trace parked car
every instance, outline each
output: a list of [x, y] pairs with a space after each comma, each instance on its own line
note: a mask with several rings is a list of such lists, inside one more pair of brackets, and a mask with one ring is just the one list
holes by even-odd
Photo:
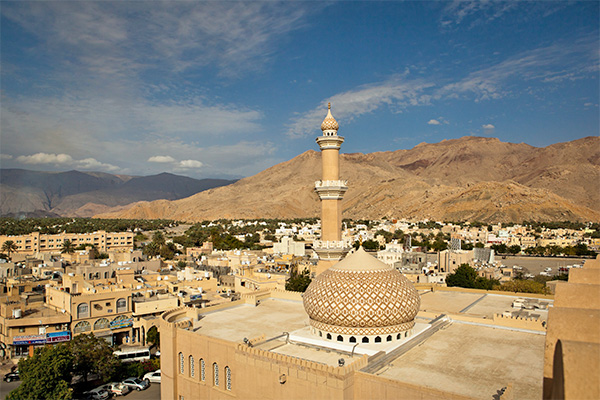
[[143, 379], [147, 379], [150, 382], [157, 383], [161, 383], [161, 371], [160, 369], [152, 372], [150, 372], [144, 375]]
[[131, 391], [130, 387], [120, 382], [112, 382], [103, 386], [103, 388], [113, 395], [125, 395]]
[[18, 371], [14, 371], [16, 372], [12, 372], [5, 374], [5, 375], [3, 379], [4, 381], [9, 382], [13, 381], [20, 380], [20, 377]]
[[94, 400], [104, 400], [109, 399], [111, 395], [107, 390], [102, 387], [99, 387], [92, 390], [83, 393], [86, 397], [87, 399]]
[[148, 379], [140, 379], [136, 377], [132, 377], [130, 378], [124, 379], [122, 383], [126, 385], [132, 390], [134, 390], [134, 389], [139, 391], [147, 389], [150, 385], [150, 383]]

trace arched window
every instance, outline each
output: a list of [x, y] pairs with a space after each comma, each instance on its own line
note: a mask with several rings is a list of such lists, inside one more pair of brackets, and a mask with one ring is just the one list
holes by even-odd
[[77, 306], [77, 315], [78, 319], [81, 318], [88, 318], [89, 316], [89, 308], [88, 304], [84, 303], [82, 303]]
[[107, 273], [106, 271], [104, 274], [104, 279], [108, 279], [109, 275], [108, 271]]
[[106, 318], [99, 318], [94, 324], [94, 330], [98, 330], [105, 329], [109, 328], [109, 320]]
[[322, 337], [322, 331], [319, 331], [319, 337]]
[[398, 333], [397, 336], [397, 340], [400, 340], [401, 338], [401, 333]]
[[332, 339], [332, 335], [328, 333], [327, 334], [326, 338], [329, 340], [331, 340]]
[[195, 366], [194, 359], [192, 355], [190, 355], [189, 358], [189, 366], [190, 376], [193, 377], [195, 376]]
[[73, 328], [74, 333], [79, 333], [86, 332], [91, 330], [91, 326], [89, 322], [87, 321], [80, 321], [75, 325], [74, 330]]
[[231, 371], [229, 367], [227, 366], [225, 367], [226, 381], [226, 388], [227, 390], [231, 390]]
[[179, 365], [180, 373], [183, 374], [184, 372], [184, 358], [183, 353], [180, 352], [179, 355]]
[[127, 311], [127, 303], [126, 299], [122, 298], [120, 299], [118, 299], [116, 304], [117, 312], [118, 313]]
[[381, 343], [381, 341], [382, 341], [380, 336], [376, 336], [375, 341], [375, 343]]
[[200, 377], [201, 381], [205, 381], [205, 363], [204, 359], [200, 359]]
[[390, 342], [392, 341], [392, 336], [390, 335], [388, 335], [386, 339], [389, 343]]
[[353, 336], [352, 335], [349, 339], [349, 342], [352, 343], [356, 343], [356, 338]]
[[213, 363], [213, 382], [214, 386], [219, 386], [219, 372], [218, 365], [217, 363]]
[[363, 337], [362, 339], [362, 343], [369, 343], [369, 338], [367, 337]]
[[342, 342], [343, 342], [343, 337], [340, 335], [337, 336], [337, 341]]

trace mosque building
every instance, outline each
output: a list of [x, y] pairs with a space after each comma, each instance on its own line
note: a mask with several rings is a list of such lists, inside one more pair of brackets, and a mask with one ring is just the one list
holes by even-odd
[[314, 185], [322, 203], [322, 238], [315, 248], [322, 260], [321, 269], [304, 294], [273, 289], [260, 290], [242, 294], [240, 299], [206, 308], [179, 307], [163, 313], [160, 322], [161, 344], [161, 398], [182, 400], [203, 399], [451, 399], [495, 398], [499, 399], [542, 398], [543, 376], [549, 375], [546, 386], [552, 383], [551, 373], [544, 374], [544, 347], [551, 296], [529, 295], [529, 304], [536, 304], [539, 309], [529, 317], [514, 317], [512, 308], [521, 296], [511, 293], [441, 287], [435, 284], [413, 284], [397, 270], [379, 261], [361, 248], [352, 253], [341, 237], [341, 202], [348, 183], [339, 179], [339, 150], [344, 138], [337, 136], [338, 125], [329, 108], [322, 127], [323, 135], [317, 139], [323, 157], [323, 179]]

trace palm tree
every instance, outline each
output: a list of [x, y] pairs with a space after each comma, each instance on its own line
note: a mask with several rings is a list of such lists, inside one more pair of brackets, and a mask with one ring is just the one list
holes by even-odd
[[73, 243], [68, 239], [65, 239], [62, 245], [61, 254], [68, 253], [66, 254], [71, 254], [75, 252], [75, 247]]
[[12, 240], [8, 240], [4, 242], [1, 249], [2, 251], [7, 253], [8, 258], [10, 259], [10, 254], [17, 251], [18, 249], [17, 245]]

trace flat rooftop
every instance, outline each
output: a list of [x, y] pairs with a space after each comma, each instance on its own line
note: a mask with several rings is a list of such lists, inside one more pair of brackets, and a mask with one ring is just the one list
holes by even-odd
[[[523, 294], [507, 295], [490, 293], [470, 293], [462, 292], [437, 290], [439, 291], [421, 293], [421, 311], [452, 313], [459, 313], [471, 316], [483, 317], [491, 319], [495, 313], [500, 314], [506, 311], [516, 311], [520, 309], [511, 307], [514, 300], [528, 298]], [[547, 320], [548, 310], [534, 309], [536, 310], [526, 310], [539, 315], [541, 320]], [[553, 300], [549, 299], [535, 299], [550, 305], [553, 304]]]
[[241, 343], [244, 338], [252, 339], [264, 334], [267, 339], [281, 335], [285, 332], [290, 332], [309, 325], [308, 316], [305, 312], [302, 302], [271, 299], [261, 300], [260, 306], [246, 305], [236, 306], [204, 314], [199, 322], [200, 328], [195, 332], [208, 336]]
[[375, 373], [386, 378], [478, 398], [491, 398], [503, 387], [513, 384], [514, 399], [530, 399], [542, 397], [542, 386], [545, 336], [488, 327], [455, 323], [437, 332], [420, 345], [415, 347]]

